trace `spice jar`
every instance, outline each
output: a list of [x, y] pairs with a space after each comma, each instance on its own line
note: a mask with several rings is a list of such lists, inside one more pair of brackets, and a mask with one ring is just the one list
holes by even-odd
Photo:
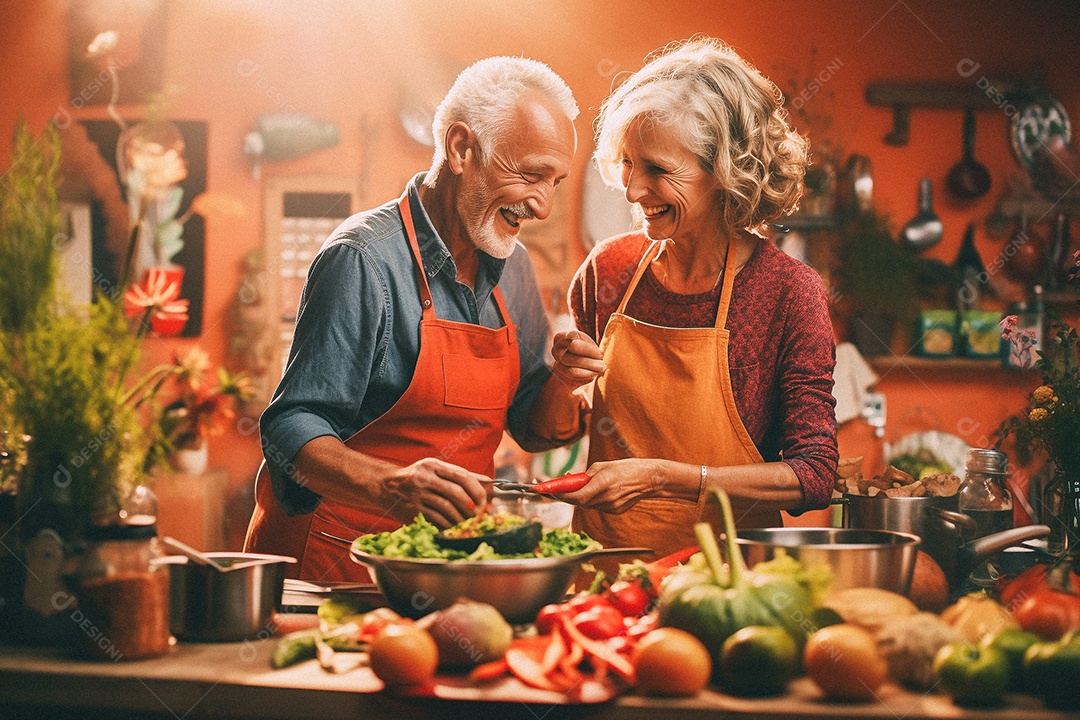
[[116, 661], [149, 658], [165, 654], [170, 646], [169, 615], [169, 581], [168, 568], [154, 561], [162, 556], [156, 537], [156, 502], [147, 488], [140, 486], [120, 514], [119, 522], [91, 527], [87, 532], [87, 548], [80, 561], [77, 573], [77, 591], [78, 607], [74, 616], [79, 620], [81, 649], [86, 656], [95, 659]]

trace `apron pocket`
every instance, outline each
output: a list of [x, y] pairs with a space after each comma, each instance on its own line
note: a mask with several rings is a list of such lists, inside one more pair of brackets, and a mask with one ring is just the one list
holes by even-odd
[[472, 356], [456, 354], [449, 354], [442, 357], [445, 393], [445, 402], [447, 406], [478, 410], [500, 410], [509, 407], [514, 388], [510, 388], [509, 375], [509, 364], [506, 358], [480, 358]]

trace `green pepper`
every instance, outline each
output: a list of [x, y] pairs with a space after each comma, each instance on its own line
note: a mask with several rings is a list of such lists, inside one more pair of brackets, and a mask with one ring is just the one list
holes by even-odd
[[1080, 710], [1080, 696], [1075, 689], [1080, 683], [1080, 639], [1068, 638], [1062, 641], [1050, 643], [1038, 643], [1031, 646], [1024, 657], [1024, 665], [1026, 682], [1031, 691], [1040, 696], [1049, 709], [1074, 711]]
[[1003, 653], [1008, 660], [1010, 669], [1009, 684], [1010, 689], [1016, 691], [1022, 691], [1026, 689], [1024, 662], [1026, 651], [1033, 645], [1040, 642], [1040, 638], [1033, 633], [1016, 628], [1005, 628], [993, 636], [987, 636], [981, 643], [985, 646], [994, 647]]
[[957, 705], [988, 706], [1001, 704], [1009, 687], [1010, 675], [1009, 659], [1004, 652], [992, 646], [981, 646], [970, 643], [954, 643], [943, 646], [934, 658], [934, 669], [937, 673], [944, 689], [950, 694]]

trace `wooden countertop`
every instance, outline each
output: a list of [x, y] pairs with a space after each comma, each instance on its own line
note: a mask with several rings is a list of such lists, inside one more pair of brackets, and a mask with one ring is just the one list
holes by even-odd
[[55, 650], [0, 646], [0, 716], [8, 720], [44, 716], [121, 718], [144, 717], [192, 720], [199, 718], [251, 718], [313, 720], [495, 717], [528, 720], [562, 717], [658, 720], [725, 717], [764, 720], [779, 718], [856, 718], [885, 720], [931, 718], [1054, 720], [1070, 716], [1045, 710], [1035, 698], [1013, 695], [1004, 709], [960, 710], [941, 694], [914, 694], [892, 685], [884, 687], [877, 701], [865, 703], [826, 702], [806, 677], [792, 683], [788, 695], [767, 699], [742, 699], [709, 690], [691, 699], [647, 698], [630, 694], [594, 704], [549, 705], [511, 685], [480, 690], [467, 685], [462, 677], [437, 679], [433, 697], [407, 697], [381, 691], [381, 683], [368, 668], [360, 667], [336, 674], [325, 671], [314, 659], [283, 670], [272, 670], [268, 662], [276, 640], [220, 644], [179, 643], [166, 657], [146, 661], [106, 663], [74, 660]]

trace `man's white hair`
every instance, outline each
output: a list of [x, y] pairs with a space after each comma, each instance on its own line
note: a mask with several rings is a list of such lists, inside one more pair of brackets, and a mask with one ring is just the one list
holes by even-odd
[[434, 153], [432, 164], [424, 181], [427, 186], [434, 187], [446, 159], [445, 139], [447, 130], [454, 122], [462, 122], [474, 132], [478, 140], [481, 162], [486, 164], [498, 139], [508, 130], [513, 118], [513, 112], [519, 96], [528, 89], [538, 91], [556, 103], [572, 122], [578, 116], [579, 110], [568, 85], [544, 63], [521, 57], [497, 56], [479, 60], [461, 72], [435, 112], [433, 121]]

